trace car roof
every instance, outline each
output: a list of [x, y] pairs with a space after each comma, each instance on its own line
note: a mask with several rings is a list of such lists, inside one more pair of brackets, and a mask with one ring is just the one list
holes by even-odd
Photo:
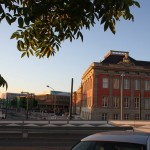
[[119, 142], [128, 143], [141, 144], [146, 145], [148, 140], [149, 137], [150, 139], [150, 133], [139, 132], [127, 131], [116, 131], [112, 132], [113, 131], [109, 132], [102, 132], [91, 135], [81, 140], [82, 141], [100, 141]]

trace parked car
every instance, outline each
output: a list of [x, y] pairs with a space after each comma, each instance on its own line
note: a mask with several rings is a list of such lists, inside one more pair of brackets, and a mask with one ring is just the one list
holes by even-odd
[[112, 131], [110, 132], [103, 132], [94, 134], [82, 139], [81, 141], [71, 148], [71, 150], [150, 150], [150, 133], [137, 132], [129, 131]]

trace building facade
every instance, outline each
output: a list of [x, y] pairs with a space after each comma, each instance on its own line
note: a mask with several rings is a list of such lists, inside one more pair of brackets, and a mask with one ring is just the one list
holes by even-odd
[[69, 113], [70, 101], [70, 93], [67, 92], [53, 91], [52, 90], [51, 94], [45, 94], [35, 95], [35, 99], [36, 99], [38, 103], [38, 107], [40, 110], [41, 111], [46, 111], [52, 113], [56, 113], [54, 114], [60, 115], [65, 113]]
[[100, 62], [93, 62], [84, 74], [83, 74], [81, 86], [77, 92], [81, 93], [80, 100], [73, 100], [79, 102], [75, 105], [81, 104], [77, 107], [79, 108], [81, 113], [80, 114], [83, 119], [90, 120], [150, 120], [150, 61], [142, 61], [136, 60], [129, 56], [129, 52], [115, 51], [111, 50], [104, 58], [104, 60]]

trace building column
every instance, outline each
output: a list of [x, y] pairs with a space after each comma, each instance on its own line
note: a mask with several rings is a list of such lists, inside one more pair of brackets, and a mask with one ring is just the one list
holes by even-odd
[[[109, 75], [109, 98], [108, 105], [108, 109], [111, 109], [113, 105], [112, 103], [113, 97], [113, 92], [112, 94], [113, 86], [113, 75], [111, 72]], [[108, 115], [107, 120], [113, 119], [112, 116], [112, 112], [111, 114], [109, 110], [108, 113], [109, 111]]]
[[93, 103], [92, 107], [97, 107], [97, 100], [98, 86], [98, 75], [93, 74], [93, 82], [92, 89], [93, 89], [92, 94], [92, 98], [93, 100], [92, 99]]

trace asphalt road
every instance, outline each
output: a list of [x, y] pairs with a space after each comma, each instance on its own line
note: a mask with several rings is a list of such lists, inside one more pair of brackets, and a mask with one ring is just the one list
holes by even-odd
[[[1, 125], [0, 128], [0, 150], [68, 150], [76, 143], [82, 138], [94, 133], [99, 132], [111, 130], [124, 130], [129, 128], [123, 127], [125, 128], [108, 127], [109, 128], [101, 127], [46, 127], [33, 127], [11, 126], [7, 126]], [[7, 118], [8, 119], [12, 119], [16, 120], [25, 118], [26, 117], [25, 113], [14, 113], [13, 111], [9, 111]], [[39, 114], [38, 118], [40, 119], [41, 116]], [[33, 114], [32, 117], [34, 117]]]
[[0, 129], [0, 150], [68, 150], [76, 143], [81, 139], [91, 134], [104, 131], [115, 130], [125, 130], [129, 128], [125, 127], [123, 128], [109, 127], [61, 127], [51, 127], [46, 128], [38, 127], [28, 127], [24, 128], [20, 127], [13, 127], [13, 128], [9, 126], [1, 126]]
[[63, 133], [65, 134], [45, 134], [45, 137], [44, 134], [38, 134], [37, 136], [35, 135], [30, 135], [30, 137], [26, 138], [20, 138], [15, 135], [13, 136], [18, 138], [13, 138], [11, 134], [9, 138], [9, 134], [5, 135], [6, 136], [1, 137], [0, 142], [0, 149], [4, 150], [7, 149], [12, 150], [16, 149], [15, 150], [19, 149], [24, 150], [30, 150], [34, 149], [39, 150], [48, 150], [46, 149], [53, 150], [68, 150], [78, 141], [82, 138], [89, 134], [86, 134], [67, 134]]

